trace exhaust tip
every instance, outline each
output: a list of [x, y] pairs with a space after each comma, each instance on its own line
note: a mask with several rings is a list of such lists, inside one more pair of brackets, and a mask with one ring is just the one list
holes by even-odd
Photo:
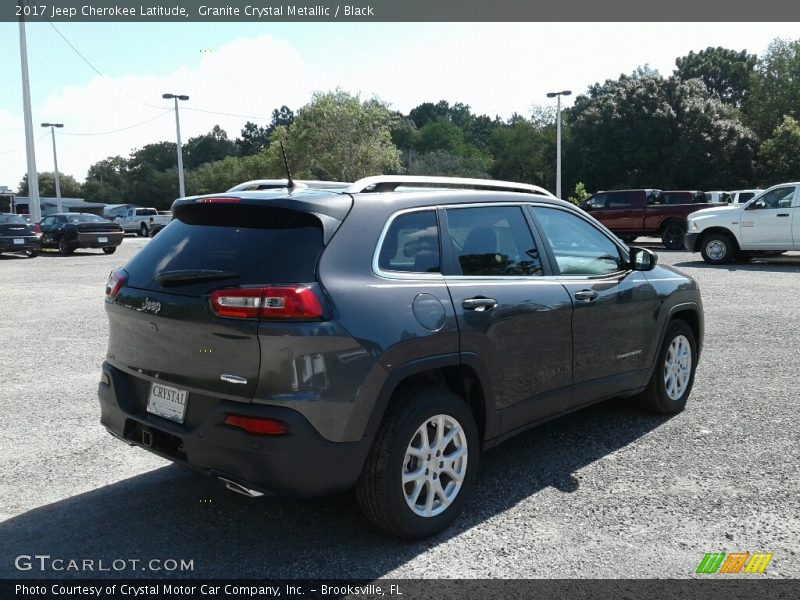
[[225, 487], [230, 490], [251, 498], [260, 497], [264, 495], [264, 494], [258, 491], [244, 486], [238, 483], [228, 479], [222, 477], [218, 477], [219, 481], [222, 482]]

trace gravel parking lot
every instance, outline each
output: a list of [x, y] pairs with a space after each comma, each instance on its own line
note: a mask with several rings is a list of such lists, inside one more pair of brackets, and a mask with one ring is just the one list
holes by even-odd
[[[193, 559], [193, 577], [412, 577], [517, 578], [623, 577], [691, 578], [705, 551], [775, 553], [764, 577], [800, 577], [800, 439], [798, 435], [800, 351], [800, 252], [754, 264], [709, 267], [695, 254], [657, 249], [662, 263], [674, 265], [700, 282], [706, 311], [706, 345], [687, 410], [673, 419], [645, 414], [624, 401], [607, 402], [535, 429], [484, 454], [476, 490], [463, 516], [450, 531], [422, 543], [403, 543], [374, 532], [362, 518], [351, 494], [315, 500], [248, 499], [222, 489], [216, 482], [115, 440], [100, 427], [96, 388], [106, 343], [107, 322], [103, 309], [103, 287], [110, 269], [123, 264], [149, 240], [128, 237], [114, 256], [84, 249], [67, 258], [48, 252], [33, 260], [0, 255], [0, 473], [0, 577], [82, 576], [78, 573], [19, 572], [14, 568], [14, 556], [39, 553], [67, 559]], [[154, 576], [162, 573], [122, 570], [120, 576]]]

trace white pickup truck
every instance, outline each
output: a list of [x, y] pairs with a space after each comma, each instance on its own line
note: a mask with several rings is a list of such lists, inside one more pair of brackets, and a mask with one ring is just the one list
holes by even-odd
[[116, 222], [122, 226], [125, 233], [135, 233], [143, 237], [148, 237], [154, 225], [167, 225], [172, 219], [171, 213], [161, 214], [154, 208], [139, 208], [137, 207], [128, 209], [120, 216], [116, 218]]
[[746, 260], [760, 256], [778, 255], [786, 251], [800, 250], [800, 182], [776, 185], [762, 192], [746, 203], [699, 210], [688, 215], [685, 248], [692, 252], [700, 252], [705, 261], [712, 264], [725, 264], [735, 259]]

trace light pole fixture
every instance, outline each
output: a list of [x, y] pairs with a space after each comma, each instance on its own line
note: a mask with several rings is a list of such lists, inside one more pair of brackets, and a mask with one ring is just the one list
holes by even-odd
[[188, 101], [190, 96], [165, 93], [161, 95], [163, 99], [174, 99], [175, 107], [176, 128], [177, 142], [177, 156], [179, 183], [179, 194], [181, 198], [186, 196], [185, 190], [182, 152], [182, 146], [180, 132], [178, 101]]
[[571, 90], [564, 90], [559, 92], [553, 92], [547, 93], [547, 97], [550, 98], [557, 97], [557, 117], [556, 121], [557, 127], [557, 149], [556, 172], [556, 196], [561, 199], [561, 118], [560, 114], [561, 96], [569, 96], [572, 94]]
[[54, 129], [57, 128], [62, 128], [65, 126], [61, 123], [41, 123], [41, 127], [49, 127], [51, 131], [53, 149], [54, 163], [55, 186], [57, 206], [57, 212], [59, 213], [63, 212], [62, 200], [60, 188], [60, 177], [58, 168], [55, 136]]

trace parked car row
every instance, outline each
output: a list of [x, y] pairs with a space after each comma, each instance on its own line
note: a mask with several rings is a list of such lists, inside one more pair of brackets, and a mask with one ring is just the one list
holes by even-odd
[[743, 205], [763, 191], [755, 189], [745, 190], [701, 192], [696, 190], [670, 191], [663, 191], [656, 189], [633, 189], [625, 190], [602, 191], [593, 195], [579, 206], [605, 225], [627, 243], [631, 243], [641, 236], [656, 236], [661, 238], [666, 249], [677, 250], [684, 247], [689, 215], [707, 208], [723, 205]]
[[632, 189], [626, 190], [600, 191], [589, 198], [579, 206], [602, 223], [627, 243], [631, 243], [637, 238], [643, 236], [659, 236], [667, 249], [679, 249], [683, 247], [688, 215], [695, 211], [708, 206], [704, 192], [697, 191], [663, 191], [656, 189]]
[[0, 252], [21, 252], [30, 257], [36, 257], [43, 248], [55, 248], [63, 255], [69, 255], [79, 248], [99, 248], [106, 254], [113, 254], [125, 235], [121, 226], [108, 220], [90, 213], [58, 213], [47, 216], [38, 224], [32, 223], [22, 215], [3, 212], [0, 216]]
[[800, 250], [800, 183], [795, 182], [776, 185], [758, 194], [745, 204], [736, 203], [700, 210], [688, 216], [688, 231], [685, 237], [685, 248], [692, 252], [700, 252], [705, 261], [712, 264], [722, 264], [737, 260], [745, 261], [754, 258], [778, 255], [790, 250]]

